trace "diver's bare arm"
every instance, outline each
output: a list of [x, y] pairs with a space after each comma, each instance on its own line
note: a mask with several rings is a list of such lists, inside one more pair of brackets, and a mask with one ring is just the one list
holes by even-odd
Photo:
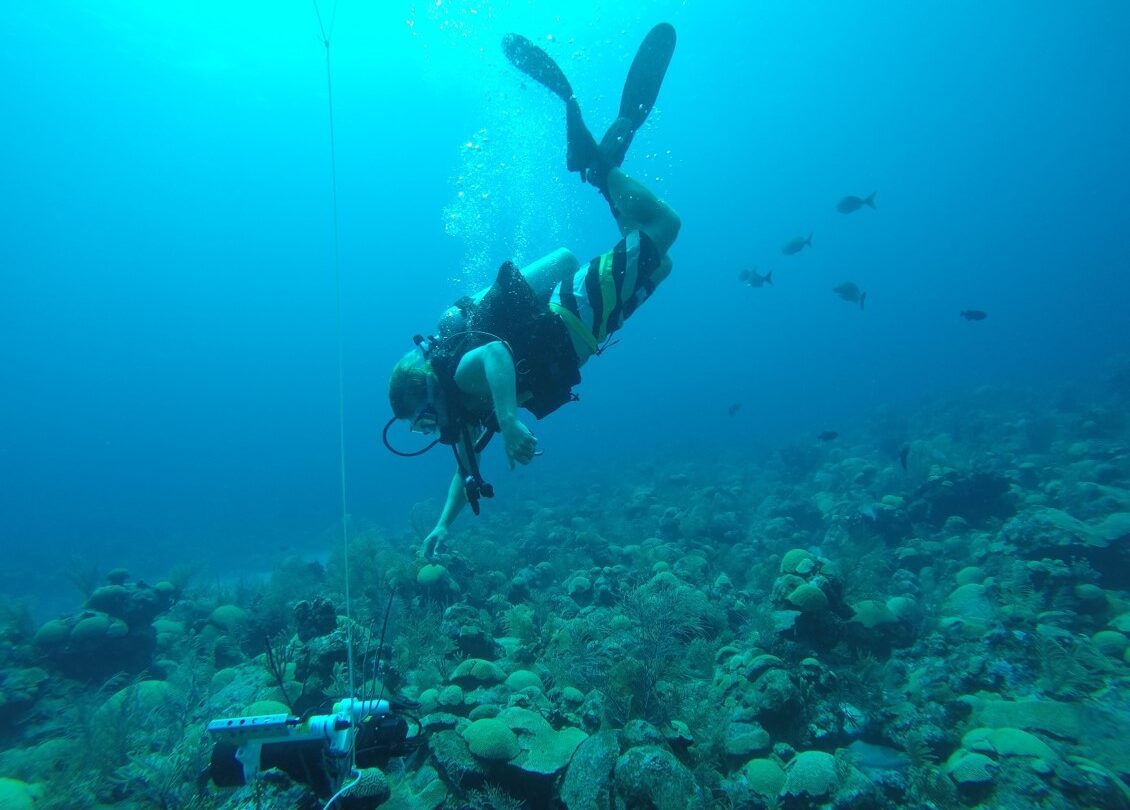
[[512, 469], [517, 464], [528, 464], [535, 456], [537, 441], [530, 431], [517, 417], [517, 387], [514, 363], [508, 348], [497, 342], [483, 346], [483, 366], [496, 416], [505, 445], [508, 461]]
[[446, 500], [443, 509], [435, 527], [431, 530], [425, 539], [422, 554], [427, 559], [433, 559], [435, 555], [446, 542], [450, 525], [458, 515], [466, 501], [461, 472], [457, 470], [449, 488]]
[[460, 389], [474, 396], [490, 398], [499, 426], [504, 434], [517, 419], [517, 395], [516, 374], [513, 361], [507, 348], [501, 341], [494, 341], [468, 352], [460, 362], [456, 370], [455, 379]]
[[447, 497], [436, 526], [436, 530], [447, 530], [467, 503], [462, 472], [458, 468], [449, 486]]
[[[425, 541], [425, 556], [430, 557], [446, 541], [449, 528], [460, 513], [467, 502], [463, 470], [467, 466], [461, 450], [457, 446], [456, 451], [463, 464], [458, 466], [450, 483], [443, 508], [435, 526], [429, 534]], [[480, 454], [476, 454], [475, 458], [477, 463]]]
[[537, 440], [525, 425], [517, 418], [517, 394], [516, 373], [509, 349], [501, 342], [495, 341], [468, 352], [460, 362], [456, 370], [455, 379], [460, 389], [471, 395], [490, 399], [505, 444], [507, 456], [511, 469], [516, 464], [528, 464], [535, 457]]

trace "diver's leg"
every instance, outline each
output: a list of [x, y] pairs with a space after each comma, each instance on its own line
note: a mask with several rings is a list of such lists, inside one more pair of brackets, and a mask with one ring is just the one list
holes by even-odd
[[592, 259], [569, 279], [555, 287], [548, 306], [566, 323], [580, 364], [603, 349], [603, 345], [656, 289], [670, 273], [671, 261], [641, 227], [635, 227], [628, 230], [611, 250]]
[[517, 34], [507, 34], [503, 39], [502, 47], [509, 61], [522, 72], [548, 89], [560, 98], [566, 104], [567, 152], [566, 162], [568, 171], [578, 171], [584, 181], [592, 167], [601, 166], [602, 160], [598, 145], [584, 123], [579, 105], [568, 80], [558, 65], [547, 53], [524, 36]]
[[666, 257], [667, 252], [676, 239], [681, 226], [681, 219], [673, 209], [639, 181], [630, 177], [618, 168], [613, 168], [608, 175], [608, 187], [610, 203], [622, 235], [638, 229], [647, 234], [657, 247], [661, 256]]
[[565, 248], [560, 248], [550, 253], [521, 268], [520, 272], [538, 296], [544, 299], [548, 297], [558, 283], [572, 277], [580, 266], [579, 260], [572, 252]]
[[[560, 248], [521, 268], [520, 272], [539, 298], [546, 299], [558, 283], [571, 277], [580, 267], [579, 259], [567, 248]], [[458, 307], [450, 307], [442, 317], [441, 323], [446, 319], [462, 319]], [[479, 304], [491, 288], [489, 286], [479, 290], [471, 296], [472, 303]], [[457, 324], [452, 330], [466, 328], [457, 321], [451, 322]]]
[[579, 105], [568, 80], [554, 60], [543, 50], [521, 35], [509, 33], [503, 40], [503, 50], [513, 65], [562, 99], [566, 105], [567, 143], [566, 169], [580, 173], [582, 180], [593, 185], [611, 202], [607, 179], [610, 171], [620, 166], [636, 133], [646, 120], [655, 103], [676, 44], [675, 28], [662, 22], [649, 31], [636, 54], [625, 82], [618, 116], [598, 144], [584, 122]]

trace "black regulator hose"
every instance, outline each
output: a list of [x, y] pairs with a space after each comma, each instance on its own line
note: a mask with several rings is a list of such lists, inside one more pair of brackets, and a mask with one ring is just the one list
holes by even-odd
[[385, 447], [393, 454], [402, 457], [414, 457], [422, 455], [432, 449], [441, 440], [437, 438], [420, 450], [412, 452], [406, 452], [400, 451], [393, 447], [388, 439], [388, 433], [393, 424], [397, 421], [397, 417], [393, 416], [386, 424], [382, 432], [382, 440]]

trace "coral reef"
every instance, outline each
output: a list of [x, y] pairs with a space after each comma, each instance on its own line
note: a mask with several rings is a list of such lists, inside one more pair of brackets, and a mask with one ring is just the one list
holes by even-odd
[[356, 695], [396, 697], [405, 714], [388, 727], [414, 744], [377, 753], [342, 799], [342, 807], [448, 808], [893, 808], [1130, 807], [1130, 758], [1122, 743], [1130, 712], [1130, 436], [1108, 400], [1020, 405], [1002, 396], [982, 401], [938, 404], [902, 416], [884, 410], [853, 445], [790, 444], [760, 457], [643, 463], [610, 479], [520, 497], [466, 528], [438, 560], [417, 559], [412, 539], [351, 527], [353, 621], [345, 617], [340, 549], [323, 565], [286, 557], [268, 577], [232, 588], [190, 586], [180, 575], [150, 587], [117, 569], [102, 584], [83, 573], [86, 600], [72, 613], [33, 627], [18, 608], [2, 612], [0, 797], [11, 807], [319, 807], [328, 786], [287, 767], [266, 768], [251, 785], [225, 788], [203, 778], [213, 746], [203, 726], [217, 716], [320, 713], [350, 690], [348, 642], [352, 642]]

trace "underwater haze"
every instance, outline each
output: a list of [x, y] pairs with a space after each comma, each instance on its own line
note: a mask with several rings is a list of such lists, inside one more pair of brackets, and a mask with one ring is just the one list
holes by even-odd
[[[333, 27], [348, 504], [351, 513], [393, 528], [406, 522], [404, 504], [443, 496], [447, 453], [409, 462], [380, 447], [388, 369], [451, 301], [486, 284], [507, 257], [523, 262], [565, 245], [583, 258], [606, 250], [617, 235], [600, 197], [564, 170], [563, 118], [557, 101], [507, 65], [498, 43], [507, 31], [524, 32], [562, 63], [591, 122], [610, 121], [634, 46], [654, 21], [671, 20], [680, 42], [656, 110], [630, 151], [624, 170], [653, 184], [684, 218], [672, 276], [608, 354], [585, 366], [580, 403], [535, 426], [546, 456], [520, 473], [539, 489], [584, 476], [598, 447], [605, 465], [659, 451], [692, 455], [845, 427], [876, 407], [965, 393], [989, 384], [1056, 388], [1101, 379], [1128, 343], [1130, 179], [1130, 57], [1122, 46], [1130, 13], [1123, 4], [975, 3], [917, 6], [768, 3], [627, 5], [430, 2], [381, 6], [341, 3]], [[312, 7], [118, 2], [95, 6], [49, 3], [5, 7], [3, 215], [0, 242], [4, 295], [0, 459], [6, 592], [50, 597], [70, 556], [80, 555], [150, 576], [185, 556], [223, 575], [267, 566], [282, 546], [314, 551], [339, 512], [336, 322], [325, 57]], [[848, 278], [869, 292], [863, 313], [834, 298], [830, 288]], [[839, 198], [878, 190], [877, 210], [839, 215]], [[748, 290], [735, 279], [747, 266], [775, 270], [775, 286]], [[784, 241], [813, 232], [812, 248], [784, 257]], [[991, 313], [981, 324], [957, 317], [971, 307]]]
[[[347, 532], [374, 531], [405, 555], [415, 555], [440, 511], [454, 464], [445, 446], [418, 458], [397, 458], [382, 446], [391, 368], [458, 298], [488, 286], [506, 259], [523, 265], [564, 246], [587, 262], [621, 238], [606, 202], [566, 167], [563, 104], [507, 62], [500, 43], [510, 31], [526, 35], [560, 64], [597, 136], [616, 116], [625, 75], [641, 39], [656, 22], [671, 22], [679, 40], [656, 106], [622, 165], [678, 211], [683, 228], [671, 252], [674, 270], [604, 353], [584, 365], [578, 400], [540, 422], [521, 412], [544, 454], [511, 472], [499, 439], [482, 462], [498, 496], [452, 525], [449, 548], [488, 539], [515, 568], [542, 562], [510, 535], [554, 512], [563, 527], [638, 500], [641, 537], [601, 540], [635, 549], [644, 537], [669, 538], [679, 485], [696, 489], [724, 519], [674, 556], [725, 548], [749, 570], [771, 557], [769, 578], [749, 591], [769, 603], [779, 558], [793, 546], [849, 569], [857, 563], [825, 533], [830, 525], [871, 526], [893, 555], [901, 542], [938, 541], [924, 556], [952, 558], [955, 569], [1028, 559], [995, 533], [1024, 508], [1058, 510], [1124, 550], [1128, 537], [1103, 521], [1130, 512], [1127, 407], [1130, 391], [1130, 5], [1123, 2], [644, 2], [493, 0], [322, 4], [42, 0], [0, 8], [0, 549], [0, 598], [44, 622], [81, 611], [83, 581], [123, 567], [133, 582], [157, 582], [188, 565], [198, 586], [243, 589], [293, 561], [327, 563]], [[981, 551], [945, 546], [931, 483], [951, 474], [959, 492], [993, 474], [1015, 502], [957, 512]], [[1111, 615], [1069, 632], [1090, 635], [1127, 610], [1127, 582], [1087, 540], [1080, 554], [1094, 570], [1079, 583], [1107, 589]], [[587, 541], [546, 530], [581, 569], [617, 564], [645, 579], [660, 558], [585, 552]], [[885, 498], [906, 499], [909, 519], [887, 532]], [[391, 439], [401, 450], [422, 447], [423, 438], [397, 429]], [[985, 797], [955, 777], [967, 806]], [[841, 199], [875, 197], [845, 214]], [[799, 741], [761, 720], [775, 740]], [[1114, 785], [1128, 773], [1104, 762]], [[934, 747], [944, 763], [958, 745]]]

